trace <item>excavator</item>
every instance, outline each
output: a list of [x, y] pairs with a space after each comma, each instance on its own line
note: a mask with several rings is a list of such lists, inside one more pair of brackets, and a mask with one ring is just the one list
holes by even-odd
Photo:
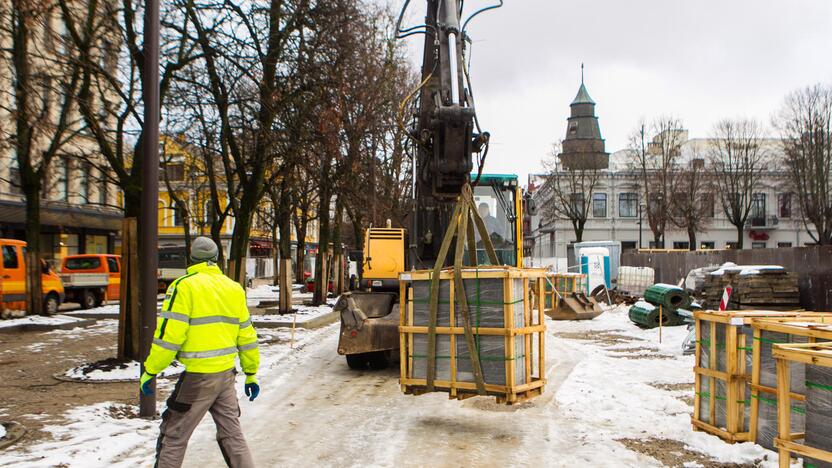
[[[398, 274], [407, 270], [432, 268], [438, 257], [443, 235], [448, 227], [455, 204], [465, 184], [472, 185], [475, 203], [484, 222], [501, 264], [521, 267], [522, 263], [522, 199], [516, 175], [483, 174], [483, 166], [488, 152], [490, 135], [481, 129], [477, 119], [467, 61], [472, 43], [465, 29], [474, 17], [502, 6], [502, 2], [476, 10], [464, 19], [463, 0], [427, 0], [425, 24], [401, 28], [411, 1], [405, 0], [396, 27], [397, 39], [424, 34], [424, 45], [420, 85], [401, 103], [398, 118], [416, 155], [413, 171], [413, 207], [410, 230], [388, 227], [366, 229], [358, 290], [342, 294], [335, 307], [341, 314], [341, 329], [337, 353], [345, 356], [349, 367], [355, 369], [384, 368], [398, 355], [399, 339]], [[476, 264], [484, 262], [485, 252], [478, 243]]]

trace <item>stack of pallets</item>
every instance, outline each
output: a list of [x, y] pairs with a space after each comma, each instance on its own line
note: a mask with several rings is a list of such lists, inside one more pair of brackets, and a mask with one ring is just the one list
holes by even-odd
[[732, 291], [727, 310], [796, 310], [800, 308], [798, 281], [797, 274], [788, 272], [784, 269], [771, 267], [761, 268], [737, 266], [732, 268], [724, 268], [710, 274], [706, 275], [702, 295], [703, 306], [707, 308], [718, 309], [725, 287], [731, 285]]

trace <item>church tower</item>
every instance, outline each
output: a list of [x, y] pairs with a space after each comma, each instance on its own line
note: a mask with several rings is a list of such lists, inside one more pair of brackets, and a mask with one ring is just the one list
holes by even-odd
[[570, 106], [571, 110], [571, 115], [568, 119], [566, 136], [562, 143], [562, 153], [558, 155], [562, 165], [566, 169], [606, 169], [609, 165], [609, 153], [605, 152], [605, 143], [601, 136], [598, 120], [595, 114], [595, 103], [589, 95], [584, 83], [583, 68], [583, 63], [581, 69], [581, 84], [577, 94]]

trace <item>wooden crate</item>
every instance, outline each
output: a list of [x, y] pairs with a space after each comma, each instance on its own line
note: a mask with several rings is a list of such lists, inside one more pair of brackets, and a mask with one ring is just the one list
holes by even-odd
[[[791, 375], [792, 363], [824, 367], [824, 373], [828, 378], [829, 374], [825, 369], [832, 368], [832, 342], [822, 343], [784, 344], [774, 344], [773, 355], [776, 361], [778, 408], [778, 436], [774, 441], [779, 453], [779, 467], [784, 468], [790, 467], [792, 454], [804, 457], [804, 466], [816, 466], [817, 461], [825, 462], [825, 465], [832, 464], [832, 452], [813, 446], [811, 440], [816, 435], [828, 437], [830, 430], [828, 423], [830, 418], [828, 414], [817, 414], [812, 408], [812, 394], [807, 394], [806, 433], [792, 432], [790, 400], [791, 394]], [[832, 391], [828, 387], [824, 392]], [[802, 439], [803, 443], [795, 442]]]
[[[803, 342], [832, 341], [832, 313], [806, 312], [795, 318], [774, 318], [756, 319], [752, 320], [753, 338], [752, 371], [750, 387], [750, 440], [768, 449], [775, 450], [774, 442], [777, 432], [777, 398], [776, 375], [772, 353], [773, 345]], [[793, 365], [789, 408], [796, 414], [791, 418], [792, 430], [796, 432], [802, 432], [804, 424], [804, 406], [805, 402], [803, 370], [801, 366]]]
[[694, 430], [702, 430], [717, 436], [729, 442], [752, 440], [747, 419], [751, 415], [746, 411], [747, 397], [746, 384], [750, 377], [748, 373], [751, 367], [748, 362], [750, 356], [752, 332], [750, 326], [754, 318], [793, 318], [799, 316], [802, 312], [766, 311], [721, 311], [699, 310], [694, 312], [696, 339], [694, 375], [695, 379], [694, 412], [691, 419]]
[[[483, 366], [486, 393], [496, 397], [499, 403], [514, 404], [542, 394], [545, 384], [545, 329], [543, 301], [532, 301], [532, 295], [542, 299], [544, 292], [546, 271], [538, 269], [524, 269], [490, 266], [486, 268], [466, 268], [461, 271], [471, 317], [471, 326], [477, 345], [477, 354]], [[443, 270], [440, 275], [439, 308], [435, 332], [437, 337], [436, 372], [434, 391], [447, 392], [450, 398], [462, 399], [477, 395], [477, 386], [470, 371], [471, 366], [459, 304], [455, 297], [456, 292], [452, 270]], [[428, 305], [432, 271], [414, 271], [400, 274], [400, 382], [403, 393], [417, 395], [429, 392], [425, 369], [427, 365], [427, 344], [429, 329], [425, 315]]]

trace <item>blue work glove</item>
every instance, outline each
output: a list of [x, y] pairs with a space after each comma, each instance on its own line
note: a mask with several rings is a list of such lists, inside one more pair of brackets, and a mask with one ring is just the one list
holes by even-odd
[[254, 401], [257, 397], [259, 395], [260, 389], [258, 381], [255, 375], [247, 375], [245, 381], [245, 385], [244, 389], [245, 391], [245, 395], [248, 396], [250, 401]]
[[155, 376], [144, 371], [140, 378], [140, 391], [142, 395], [151, 395], [154, 393], [151, 386], [152, 381]]

